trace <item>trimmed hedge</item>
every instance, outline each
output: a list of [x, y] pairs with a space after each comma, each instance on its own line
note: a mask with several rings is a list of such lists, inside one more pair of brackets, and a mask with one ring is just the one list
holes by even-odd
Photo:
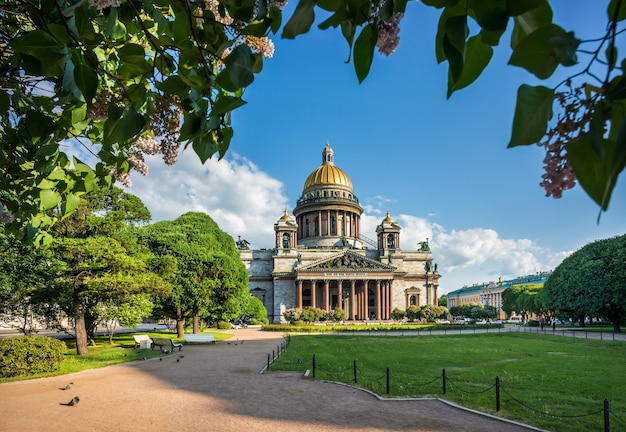
[[223, 330], [232, 329], [232, 324], [229, 322], [223, 321], [219, 321], [217, 324], [217, 328]]
[[53, 338], [42, 336], [22, 336], [20, 337], [5, 338], [0, 340], [0, 376], [5, 377], [12, 377], [53, 371], [59, 369], [61, 363], [67, 348], [64, 342]]

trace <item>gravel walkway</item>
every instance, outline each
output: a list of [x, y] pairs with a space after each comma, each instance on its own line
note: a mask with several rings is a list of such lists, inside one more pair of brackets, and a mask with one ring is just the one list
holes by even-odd
[[[367, 392], [342, 385], [307, 380], [297, 373], [259, 373], [267, 361], [267, 355], [282, 342], [281, 335], [252, 329], [231, 331], [236, 335], [228, 342], [219, 342], [215, 345], [186, 345], [180, 354], [176, 352], [164, 357], [85, 371], [63, 376], [0, 384], [0, 431], [10, 432], [53, 431], [140, 431], [293, 432], [367, 431], [466, 432], [526, 432], [531, 429], [458, 409], [436, 400], [416, 401], [381, 401]], [[75, 406], [65, 406], [76, 395], [81, 401]], [[69, 382], [74, 382], [72, 390], [60, 391]]]

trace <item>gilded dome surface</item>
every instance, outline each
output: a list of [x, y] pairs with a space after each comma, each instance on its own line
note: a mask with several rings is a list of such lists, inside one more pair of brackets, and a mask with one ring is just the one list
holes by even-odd
[[346, 187], [352, 190], [352, 182], [346, 173], [338, 167], [334, 165], [334, 152], [328, 143], [322, 153], [323, 157], [323, 161], [322, 165], [313, 171], [306, 180], [304, 186], [305, 191], [313, 186], [338, 185]]

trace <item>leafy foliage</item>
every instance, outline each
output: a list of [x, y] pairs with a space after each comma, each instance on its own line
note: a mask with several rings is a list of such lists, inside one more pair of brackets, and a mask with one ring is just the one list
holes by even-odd
[[36, 374], [36, 373], [53, 371], [58, 369], [65, 353], [66, 349], [65, 343], [59, 340], [48, 337], [40, 336], [24, 336], [19, 337], [0, 339], [0, 376], [7, 377]]
[[[272, 56], [273, 46], [266, 36], [269, 31], [277, 31], [281, 21], [281, 2], [246, 0], [240, 2], [209, 0], [189, 0], [101, 1], [9, 0], [0, 5], [0, 141], [0, 216], [13, 215], [12, 229], [42, 244], [50, 241], [47, 231], [55, 219], [46, 211], [58, 207], [62, 215], [69, 215], [76, 209], [82, 196], [117, 180], [128, 182], [128, 173], [134, 168], [146, 174], [143, 154], [162, 153], [167, 163], [174, 163], [181, 142], [191, 146], [203, 162], [216, 153], [223, 158], [232, 139], [231, 112], [246, 103], [242, 98], [243, 90], [254, 81], [254, 75], [262, 70], [262, 55]], [[97, 157], [97, 166], [92, 167], [63, 151], [61, 144], [69, 139]]]
[[612, 323], [615, 331], [621, 332], [620, 326], [626, 316], [626, 245], [626, 235], [618, 237], [596, 241], [585, 246], [564, 260], [554, 271], [545, 284], [543, 290], [543, 301], [547, 308], [580, 317], [601, 315]]
[[240, 316], [243, 305], [247, 304], [248, 288], [248, 274], [241, 260], [233, 239], [219, 228], [217, 224], [206, 214], [190, 212], [181, 216], [174, 221], [162, 221], [146, 227], [138, 231], [138, 242], [147, 247], [157, 256], [175, 263], [175, 274], [172, 280], [172, 295], [162, 301], [161, 308], [164, 313], [177, 320], [177, 326], [180, 336], [184, 331], [185, 320], [189, 317], [193, 318], [194, 333], [199, 330], [199, 319], [204, 318], [215, 322], [220, 320], [229, 321]]

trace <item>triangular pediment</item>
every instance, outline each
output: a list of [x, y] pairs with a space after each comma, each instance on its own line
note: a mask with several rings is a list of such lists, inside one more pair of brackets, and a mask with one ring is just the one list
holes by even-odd
[[337, 271], [346, 272], [355, 271], [353, 272], [366, 271], [370, 272], [374, 271], [391, 272], [397, 269], [393, 266], [381, 263], [373, 259], [368, 258], [350, 251], [345, 251], [340, 253], [297, 268], [297, 272], [320, 272]]

